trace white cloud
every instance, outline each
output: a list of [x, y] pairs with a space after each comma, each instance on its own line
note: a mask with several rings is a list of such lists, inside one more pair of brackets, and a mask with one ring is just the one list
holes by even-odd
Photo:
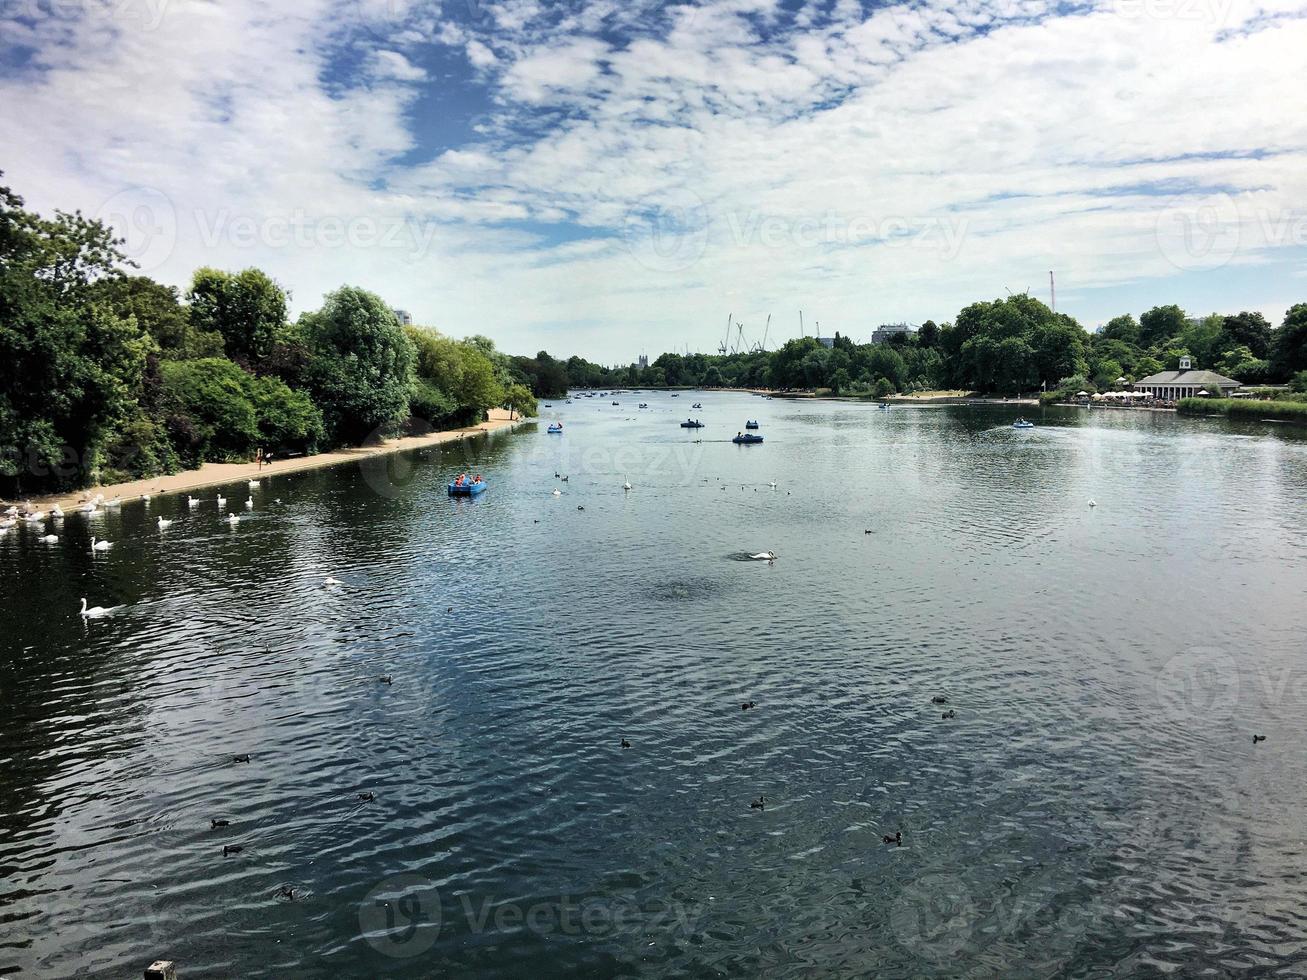
[[[1152, 282], [1156, 301], [1186, 301], [1186, 292], [1227, 273], [1231, 309], [1286, 302], [1280, 282], [1254, 275], [1259, 262], [1301, 251], [1307, 134], [1299, 90], [1307, 61], [1307, 21], [1276, 15], [1296, 8], [1285, 0], [1255, 6], [1232, 0], [1114, 0], [1094, 11], [1061, 17], [1051, 0], [903, 5], [868, 13], [842, 2], [828, 16], [806, 6], [790, 24], [771, 0], [691, 5], [595, 3], [565, 11], [526, 0], [468, 7], [487, 16], [436, 21], [433, 5], [314, 0], [276, 12], [251, 0], [171, 4], [152, 31], [96, 17], [0, 24], [0, 35], [35, 50], [33, 66], [0, 76], [0, 125], [25, 137], [8, 143], [5, 180], [45, 211], [58, 205], [171, 223], [176, 242], [154, 274], [180, 284], [198, 264], [261, 265], [294, 289], [298, 308], [346, 280], [368, 286], [452, 332], [487, 331], [508, 348], [534, 352], [551, 336], [560, 348], [608, 358], [685, 342], [707, 346], [724, 310], [773, 323], [773, 335], [797, 332], [797, 311], [859, 337], [884, 319], [950, 319], [966, 301], [1042, 284], [1056, 267], [1061, 307], [1092, 323], [1120, 310], [1100, 288]], [[488, 85], [473, 137], [453, 147], [423, 131], [416, 99], [437, 86], [428, 58], [436, 45], [464, 53], [474, 73], [459, 83]], [[1207, 275], [1168, 239], [1167, 207], [1194, 208], [1213, 192], [1229, 193], [1240, 244], [1228, 263]], [[372, 32], [366, 73], [342, 83], [335, 63], [343, 8]], [[565, 223], [561, 244], [538, 229]], [[617, 26], [631, 39], [611, 44]]]

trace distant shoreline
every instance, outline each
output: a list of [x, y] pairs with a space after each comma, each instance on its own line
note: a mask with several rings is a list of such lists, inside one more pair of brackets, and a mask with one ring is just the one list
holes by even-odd
[[448, 443], [519, 425], [526, 420], [501, 409], [490, 409], [489, 420], [476, 426], [392, 439], [378, 444], [347, 448], [324, 453], [274, 460], [269, 463], [205, 463], [200, 468], [122, 483], [97, 486], [71, 492], [37, 496], [2, 502], [7, 506], [12, 503], [20, 505], [29, 500], [42, 511], [57, 505], [67, 511], [101, 494], [107, 499], [136, 500], [143, 495], [160, 496], [191, 491], [244, 480], [261, 479], [284, 474], [363, 460], [372, 457]]

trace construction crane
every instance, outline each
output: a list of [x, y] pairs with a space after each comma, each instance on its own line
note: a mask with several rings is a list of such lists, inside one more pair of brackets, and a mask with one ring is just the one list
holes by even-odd
[[733, 313], [728, 313], [728, 321], [726, 331], [726, 333], [722, 342], [718, 347], [718, 353], [724, 356], [727, 352], [727, 346], [730, 336], [731, 325], [733, 318]]
[[763, 338], [761, 342], [756, 342], [751, 349], [750, 353], [761, 353], [767, 351], [765, 346], [770, 324], [771, 315], [768, 314]]

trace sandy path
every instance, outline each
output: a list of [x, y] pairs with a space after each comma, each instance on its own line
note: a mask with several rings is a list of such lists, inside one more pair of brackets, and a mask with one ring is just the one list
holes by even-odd
[[[67, 510], [99, 494], [110, 500], [117, 498], [129, 500], [148, 494], [155, 496], [199, 489], [205, 487], [357, 461], [370, 457], [457, 441], [486, 432], [513, 427], [521, 423], [521, 419], [502, 409], [490, 409], [490, 420], [473, 427], [389, 440], [381, 444], [350, 448], [309, 456], [275, 460], [270, 463], [206, 463], [197, 469], [118, 484], [99, 486], [68, 493], [29, 498], [43, 511], [56, 504]], [[21, 504], [25, 501], [3, 501], [5, 506], [15, 503]]]

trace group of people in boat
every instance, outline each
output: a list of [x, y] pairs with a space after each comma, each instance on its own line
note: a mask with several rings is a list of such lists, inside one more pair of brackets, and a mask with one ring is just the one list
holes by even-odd
[[465, 472], [458, 476], [454, 482], [454, 486], [458, 487], [475, 485], [482, 482], [482, 477], [479, 473], [470, 478], [468, 474]]

